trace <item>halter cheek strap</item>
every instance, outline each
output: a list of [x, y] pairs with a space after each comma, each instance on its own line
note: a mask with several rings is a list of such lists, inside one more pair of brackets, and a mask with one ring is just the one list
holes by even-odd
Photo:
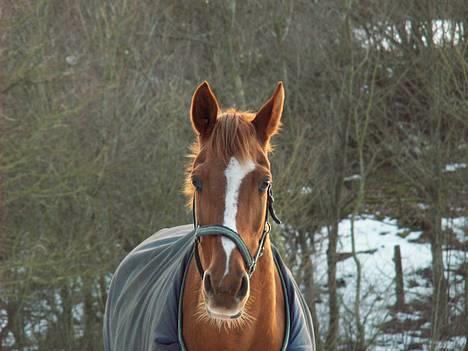
[[258, 260], [263, 254], [265, 244], [267, 235], [270, 233], [271, 227], [270, 223], [268, 221], [268, 212], [276, 223], [281, 224], [281, 223], [274, 210], [273, 205], [274, 199], [272, 193], [271, 186], [269, 186], [267, 192], [267, 209], [265, 215], [263, 230], [256, 253], [252, 256], [247, 246], [239, 234], [230, 228], [222, 225], [214, 225], [200, 226], [197, 224], [195, 204], [195, 194], [193, 200], [192, 212], [195, 231], [194, 255], [197, 268], [202, 279], [204, 275], [204, 271], [199, 253], [198, 247], [201, 237], [206, 236], [216, 236], [220, 235], [228, 238], [233, 241], [240, 252], [246, 266], [249, 277], [250, 279], [255, 270]]

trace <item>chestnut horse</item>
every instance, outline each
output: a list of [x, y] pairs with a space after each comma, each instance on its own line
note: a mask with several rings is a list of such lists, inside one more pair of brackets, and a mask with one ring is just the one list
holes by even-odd
[[[195, 223], [201, 226], [221, 225], [230, 229], [241, 238], [240, 245], [234, 240], [237, 235], [200, 236], [199, 244], [195, 248], [195, 259], [190, 264], [183, 294], [183, 327], [183, 336], [189, 350], [281, 350], [285, 336], [285, 299], [280, 275], [276, 267], [268, 234], [270, 229], [267, 214], [270, 209], [273, 218], [278, 220], [272, 209], [271, 185], [272, 177], [268, 155], [270, 149], [270, 138], [279, 130], [284, 101], [284, 89], [282, 83], [278, 84], [271, 98], [255, 114], [232, 110], [222, 111], [208, 83], [204, 82], [197, 89], [192, 99], [191, 110], [192, 125], [198, 139], [194, 147], [193, 160], [187, 171], [186, 192], [192, 200]], [[242, 245], [247, 247], [247, 254], [243, 255]], [[253, 255], [249, 263], [249, 252]]]
[[[205, 82], [198, 87], [192, 99], [191, 114], [192, 125], [198, 137], [198, 141], [194, 148], [193, 163], [188, 170], [187, 193], [191, 196], [195, 196], [196, 222], [201, 225], [221, 224], [239, 234], [251, 253], [258, 252], [262, 234], [266, 230], [265, 215], [267, 211], [267, 192], [272, 180], [268, 155], [271, 136], [278, 131], [283, 108], [284, 90], [280, 82], [271, 98], [256, 115], [232, 110], [222, 113], [210, 86]], [[205, 270], [201, 280], [194, 260], [190, 266], [183, 295], [183, 325], [191, 327], [182, 329], [185, 341], [189, 350], [280, 350], [283, 341], [285, 325], [284, 299], [280, 277], [276, 270], [268, 235], [264, 239], [263, 255], [258, 261], [255, 273], [250, 278], [248, 269], [240, 252], [229, 238], [222, 236], [201, 237], [199, 248], [201, 263]]]
[[268, 215], [279, 222], [273, 209], [272, 176], [268, 156], [271, 138], [279, 129], [284, 103], [284, 89], [282, 83], [278, 84], [271, 98], [255, 114], [231, 110], [222, 111], [208, 83], [204, 82], [196, 90], [192, 98], [190, 117], [197, 139], [193, 147], [192, 159], [187, 171], [185, 191], [192, 205], [194, 230], [183, 226], [160, 231], [135, 248], [122, 262], [114, 274], [109, 293], [104, 321], [104, 342], [106, 351], [127, 350], [298, 350], [314, 350], [314, 336], [310, 314], [303, 298], [289, 271], [270, 242]]

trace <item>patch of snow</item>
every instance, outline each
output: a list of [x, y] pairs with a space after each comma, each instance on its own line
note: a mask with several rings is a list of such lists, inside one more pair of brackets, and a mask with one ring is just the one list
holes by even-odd
[[411, 314], [409, 313], [398, 312], [395, 317], [401, 321], [412, 320], [418, 320], [421, 318], [421, 314], [420, 312]]
[[454, 233], [459, 241], [463, 243], [467, 241], [468, 239], [468, 234], [467, 236], [468, 228], [468, 217], [459, 217], [457, 218], [443, 218], [442, 221], [442, 229], [444, 230], [451, 229]]
[[[84, 303], [81, 303], [74, 305], [72, 309], [72, 313], [75, 320], [82, 321], [84, 317]], [[74, 329], [75, 337], [83, 337], [84, 333], [83, 324], [78, 324], [80, 325], [74, 325]]]
[[[378, 329], [378, 325], [389, 320], [391, 316], [388, 308], [395, 303], [395, 264], [393, 260], [395, 244], [400, 246], [403, 270], [406, 302], [416, 298], [425, 299], [432, 295], [432, 288], [429, 277], [416, 273], [426, 270], [431, 267], [432, 256], [429, 242], [414, 242], [421, 237], [422, 232], [398, 226], [398, 220], [386, 217], [382, 220], [378, 219], [373, 215], [362, 215], [354, 219], [355, 246], [361, 266], [362, 277], [361, 286], [361, 316], [366, 316], [366, 333], [369, 340], [377, 334], [376, 343], [369, 349], [378, 351], [389, 350], [407, 350], [409, 345], [415, 343], [427, 346], [428, 340], [417, 335], [417, 331], [410, 331], [397, 334], [384, 334]], [[337, 267], [337, 279], [340, 283], [339, 288], [341, 312], [348, 319], [347, 323], [354, 325], [353, 316], [353, 305], [355, 297], [356, 281], [356, 265], [351, 257], [338, 262]], [[326, 252], [328, 244], [328, 235], [327, 228], [322, 228], [316, 237], [316, 245], [313, 260], [317, 283], [326, 287], [327, 275]], [[351, 241], [351, 218], [346, 218], [339, 223], [338, 253], [348, 253], [352, 252]], [[459, 218], [443, 219], [442, 227], [446, 229], [450, 228], [456, 233], [457, 237], [466, 240], [465, 234], [468, 223], [468, 216]], [[461, 262], [466, 261], [466, 252], [451, 250], [444, 259], [447, 267], [454, 267]], [[321, 316], [321, 325], [325, 327], [328, 323], [327, 294], [321, 294], [321, 303], [316, 304], [317, 314]], [[398, 313], [397, 317], [404, 320], [416, 320], [421, 318], [420, 314], [416, 313]], [[463, 282], [456, 283], [451, 280], [451, 290], [463, 289]], [[409, 233], [403, 237], [398, 234]], [[371, 255], [367, 252], [375, 250]], [[453, 276], [446, 276], [453, 280]]]
[[[410, 344], [412, 350], [429, 351], [430, 347], [429, 341], [417, 335], [403, 334], [387, 334], [383, 335], [379, 344], [371, 348], [374, 351], [386, 351], [390, 350], [395, 351], [406, 351], [410, 349]], [[437, 342], [435, 346], [435, 351], [463, 350], [466, 344], [466, 338], [462, 337], [453, 337], [448, 340]], [[419, 346], [417, 349], [413, 348], [417, 345]]]
[[361, 175], [357, 174], [355, 174], [344, 178], [345, 183], [346, 182], [350, 181], [361, 180]]
[[46, 333], [49, 326], [49, 322], [45, 319], [41, 319], [33, 325], [32, 324], [32, 329], [34, 334], [44, 334]]
[[449, 164], [445, 165], [444, 170], [442, 171], [447, 172], [454, 172], [458, 170], [466, 168], [466, 164], [464, 163], [451, 163], [453, 164]]
[[386, 68], [387, 74], [387, 75], [389, 78], [393, 77], [394, 73], [394, 72], [393, 68], [389, 67]]
[[419, 240], [422, 234], [422, 231], [413, 231], [415, 232], [411, 232], [404, 238], [409, 241], [414, 241]]
[[4, 309], [0, 309], [0, 331], [2, 330], [6, 327], [7, 323], [7, 311]]
[[16, 340], [13, 333], [10, 331], [8, 331], [3, 339], [3, 343], [5, 343], [1, 346], [11, 347], [15, 344]]
[[436, 350], [463, 350], [466, 345], [467, 340], [466, 337], [463, 337], [459, 336], [457, 337], [453, 337], [447, 340], [441, 341], [437, 343]]
[[[362, 46], [366, 48], [372, 45], [380, 45], [384, 50], [389, 50], [395, 47], [395, 44], [401, 44], [403, 39], [395, 27], [384, 22], [377, 22], [371, 29], [373, 36], [369, 37], [365, 29], [355, 28], [353, 30], [354, 37], [362, 43]], [[436, 46], [441, 46], [449, 44], [455, 45], [459, 43], [463, 35], [463, 29], [454, 20], [439, 19], [435, 19], [431, 21], [432, 23], [432, 38], [428, 39]], [[412, 21], [408, 20], [405, 24], [405, 30], [408, 37], [412, 34]], [[427, 36], [422, 36], [422, 41], [425, 46], [429, 46], [428, 40]]]
[[65, 60], [68, 65], [73, 66], [77, 64], [78, 62], [78, 57], [75, 55], [70, 55], [66, 57]]
[[419, 209], [426, 210], [430, 208], [430, 206], [424, 203], [418, 203], [417, 205]]
[[[396, 219], [386, 218], [383, 221], [377, 220], [372, 216], [363, 216], [355, 221], [354, 226], [356, 246], [356, 251], [361, 251], [377, 249], [376, 253], [372, 255], [359, 255], [368, 275], [376, 278], [381, 279], [382, 275], [393, 278], [395, 269], [393, 261], [394, 247], [399, 244], [401, 252], [403, 267], [405, 271], [413, 271], [425, 267], [427, 263], [431, 261], [431, 252], [429, 247], [420, 247], [416, 250], [415, 244], [409, 242], [406, 238], [402, 238], [397, 234], [402, 231], [398, 226]], [[351, 239], [350, 235], [351, 227], [351, 219], [344, 219], [340, 225], [340, 251], [351, 252]], [[415, 232], [413, 236], [419, 236], [422, 232]], [[378, 235], [376, 234], [387, 233], [387, 235]]]

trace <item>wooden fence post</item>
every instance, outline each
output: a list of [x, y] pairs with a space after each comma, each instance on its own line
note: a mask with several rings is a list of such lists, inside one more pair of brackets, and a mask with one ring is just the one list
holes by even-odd
[[393, 259], [395, 263], [395, 270], [396, 276], [395, 275], [396, 284], [396, 306], [398, 309], [403, 308], [405, 304], [404, 287], [403, 274], [401, 258], [401, 254], [400, 247], [399, 245], [395, 245], [394, 248], [394, 257]]

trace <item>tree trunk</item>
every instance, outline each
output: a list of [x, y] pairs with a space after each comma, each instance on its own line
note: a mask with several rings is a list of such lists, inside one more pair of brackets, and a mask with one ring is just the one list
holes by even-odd
[[358, 196], [358, 201], [356, 206], [356, 210], [353, 212], [351, 220], [351, 229], [352, 251], [352, 256], [356, 266], [356, 285], [354, 306], [354, 310], [356, 326], [357, 333], [356, 338], [356, 343], [355, 350], [365, 350], [365, 331], [364, 326], [361, 320], [360, 310], [361, 300], [361, 293], [362, 269], [361, 264], [357, 256], [355, 241], [355, 234], [354, 225], [356, 213], [358, 208], [359, 208], [361, 196]]
[[[467, 321], [468, 319], [468, 267], [465, 263], [463, 270], [464, 268], [464, 278], [465, 276], [464, 285], [464, 316], [465, 314], [464, 320]], [[465, 333], [465, 351], [468, 351], [468, 323], [465, 323], [464, 327]]]
[[441, 339], [443, 335], [443, 330], [447, 322], [447, 306], [448, 302], [447, 291], [447, 282], [444, 275], [443, 250], [442, 245], [441, 218], [439, 210], [435, 209], [433, 212], [433, 230], [431, 234], [432, 271], [433, 292], [432, 301], [432, 344], [431, 349], [435, 349], [434, 342]]
[[97, 326], [95, 312], [93, 307], [92, 286], [93, 280], [85, 277], [83, 286], [84, 298], [84, 332], [83, 341], [82, 345], [84, 349], [91, 351], [95, 351], [96, 339], [96, 328]]
[[21, 304], [15, 301], [8, 304], [8, 308], [7, 312], [8, 318], [8, 323], [9, 329], [13, 335], [15, 340], [15, 348], [19, 350], [26, 346], [26, 342], [24, 332], [24, 320], [22, 314]]
[[[444, 199], [445, 185], [442, 172], [445, 154], [442, 127], [443, 112], [441, 108], [440, 96], [439, 92], [441, 79], [438, 75], [432, 75], [432, 89], [433, 101], [431, 105], [430, 111], [432, 130], [433, 157], [431, 161], [432, 165], [432, 176], [428, 188], [428, 192], [431, 206], [430, 219], [432, 225], [432, 229], [430, 233], [432, 260], [432, 278], [433, 288], [431, 321], [432, 323], [431, 350], [435, 350], [435, 342], [441, 339], [447, 326], [448, 314], [448, 284], [444, 274], [443, 246], [444, 240], [442, 229], [442, 213], [444, 206]], [[435, 56], [433, 50], [430, 52]]]
[[339, 324], [339, 309], [337, 293], [336, 272], [337, 257], [336, 253], [338, 237], [338, 222], [333, 223], [329, 232], [327, 255], [327, 263], [328, 265], [327, 276], [329, 296], [329, 327], [327, 337], [327, 344], [328, 350], [333, 351], [337, 350], [337, 340]]
[[405, 303], [404, 286], [403, 274], [401, 256], [401, 251], [399, 245], [394, 245], [394, 256], [395, 270], [396, 292], [396, 307], [399, 311], [404, 307]]
[[73, 323], [72, 302], [72, 298], [70, 293], [70, 289], [66, 281], [60, 290], [61, 302], [63, 311], [59, 318], [59, 323], [58, 325], [61, 330], [63, 346], [66, 349], [71, 349], [72, 347], [71, 343], [74, 338]]
[[304, 233], [300, 233], [300, 239], [301, 251], [303, 255], [302, 261], [304, 265], [303, 268], [304, 274], [303, 283], [307, 290], [306, 291], [305, 297], [309, 307], [313, 321], [314, 332], [316, 341], [316, 350], [320, 351], [321, 347], [319, 331], [319, 320], [317, 316], [316, 308], [315, 303], [317, 297], [317, 293], [316, 288], [314, 277], [314, 269], [311, 258], [313, 246], [313, 238], [312, 243], [308, 244], [307, 239]]
[[335, 172], [331, 178], [330, 188], [332, 189], [331, 208], [331, 215], [328, 233], [327, 264], [327, 280], [329, 295], [329, 327], [327, 337], [327, 350], [332, 351], [336, 351], [339, 327], [339, 311], [338, 296], [336, 278], [337, 250], [337, 246], [339, 230], [339, 224], [341, 220], [342, 210], [342, 197], [344, 172], [347, 161], [346, 155], [347, 151], [350, 123], [351, 119], [348, 113], [341, 122], [342, 126], [338, 125], [338, 131], [336, 136], [336, 148], [334, 149], [333, 162]]

